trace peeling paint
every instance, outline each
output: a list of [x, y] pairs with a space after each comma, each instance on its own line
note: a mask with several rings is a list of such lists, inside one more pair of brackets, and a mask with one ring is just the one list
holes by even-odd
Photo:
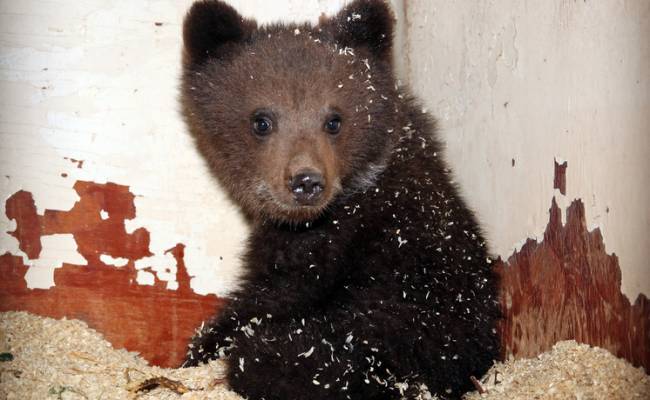
[[643, 366], [646, 370], [650, 370], [650, 300], [641, 293], [633, 304], [621, 291], [621, 269], [617, 257], [606, 252], [600, 229], [589, 231], [586, 226], [584, 202], [575, 199], [567, 210], [566, 224], [562, 225], [560, 209], [553, 198], [548, 224], [542, 241], [527, 240], [520, 250], [512, 254], [505, 263], [500, 260], [495, 264], [501, 279], [501, 301], [504, 317], [501, 326], [504, 356], [531, 357], [548, 350], [558, 341], [571, 339], [608, 349], [615, 355], [625, 358], [636, 366]]
[[153, 286], [155, 282], [155, 275], [151, 272], [143, 270], [138, 270], [136, 280], [138, 284], [143, 285], [148, 285]]
[[109, 265], [117, 267], [123, 267], [127, 265], [129, 261], [128, 259], [120, 257], [115, 258], [109, 255], [105, 254], [101, 254], [99, 258], [101, 262], [105, 264], [105, 265]]
[[[510, 0], [495, 2], [451, 2], [432, 0], [408, 2], [406, 10], [408, 57], [404, 57], [410, 82], [415, 92], [440, 120], [440, 136], [446, 147], [446, 156], [463, 193], [483, 224], [492, 249], [497, 254], [505, 256], [517, 249], [523, 236], [542, 240], [548, 217], [547, 200], [556, 194], [559, 207], [568, 208], [572, 199], [584, 198], [587, 226], [600, 226], [606, 246], [619, 257], [622, 271], [622, 291], [632, 299], [640, 293], [650, 294], [650, 276], [647, 265], [650, 255], [650, 163], [650, 81], [647, 73], [650, 69], [649, 24], [650, 2], [628, 2], [624, 8], [617, 2], [575, 2], [560, 0], [529, 2]], [[570, 184], [561, 196], [553, 189], [554, 171], [548, 168], [549, 162], [558, 153], [572, 162], [564, 177]], [[512, 166], [513, 153], [516, 157], [516, 168]]]
[[[238, 282], [238, 243], [246, 239], [247, 229], [241, 217], [212, 179], [196, 150], [178, 112], [177, 87], [182, 42], [181, 21], [193, 0], [146, 2], [140, 8], [125, 3], [102, 4], [83, 2], [62, 14], [59, 5], [28, 0], [9, 3], [0, 11], [1, 38], [0, 49], [0, 88], [6, 101], [0, 107], [0, 168], [7, 177], [0, 185], [0, 252], [9, 250], [14, 254], [22, 253], [13, 237], [3, 232], [13, 231], [13, 221], [5, 217], [4, 200], [20, 190], [30, 191], [36, 205], [36, 214], [41, 215], [47, 210], [69, 210], [79, 199], [72, 186], [77, 181], [127, 183], [138, 196], [135, 200], [139, 213], [125, 224], [132, 234], [140, 226], [149, 226], [151, 259], [138, 265], [140, 269], [151, 267], [162, 280], [170, 280], [170, 287], [176, 286], [173, 256], [161, 254], [173, 243], [187, 242], [188, 267], [196, 278], [197, 292], [226, 295]], [[109, 221], [108, 210], [100, 211], [101, 218]], [[51, 281], [51, 271], [43, 270], [46, 281]], [[164, 28], [155, 28], [155, 21], [164, 21]], [[297, 10], [301, 2], [294, 1], [292, 7]], [[47, 26], [57, 26], [57, 31], [48, 30]]]
[[[183, 358], [187, 341], [201, 320], [212, 316], [222, 302], [217, 296], [196, 294], [191, 287], [192, 276], [188, 273], [185, 261], [185, 245], [179, 242], [172, 246], [168, 243], [158, 255], [150, 250], [150, 232], [141, 225], [127, 232], [125, 221], [136, 219], [135, 196], [127, 186], [110, 183], [101, 184], [85, 181], [78, 181], [73, 185], [79, 200], [68, 210], [46, 209], [39, 215], [32, 193], [22, 190], [15, 193], [5, 201], [5, 212], [15, 227], [10, 233], [17, 243], [11, 246], [2, 245], [16, 253], [6, 252], [0, 259], [0, 310], [24, 310], [59, 318], [63, 316], [83, 319], [103, 333], [114, 345], [141, 352], [149, 361], [169, 366], [177, 366]], [[162, 273], [152, 267], [152, 260], [165, 266]], [[136, 327], [129, 330], [120, 329], [127, 325]], [[173, 315], [173, 318], [161, 318], [161, 315]]]
[[[80, 255], [89, 262], [100, 262], [98, 254], [106, 254], [116, 257], [124, 257], [133, 261], [152, 254], [148, 251], [149, 233], [145, 228], [139, 228], [130, 234], [125, 232], [124, 221], [135, 217], [134, 196], [128, 191], [128, 187], [112, 183], [98, 184], [91, 182], [77, 181], [73, 187], [81, 199], [68, 211], [46, 209], [42, 215], [36, 214], [33, 198], [29, 192], [21, 191], [11, 196], [6, 202], [7, 216], [16, 221], [17, 228], [13, 235], [18, 238], [21, 248], [28, 253], [31, 259], [38, 258], [42, 244], [42, 236], [57, 234], [73, 234]], [[109, 216], [106, 220], [101, 219], [100, 210], [108, 210]]]
[[[521, 247], [512, 253], [505, 262], [499, 258], [494, 266], [501, 279], [500, 299], [503, 316], [500, 326], [502, 342], [503, 356], [532, 357], [551, 348], [558, 341], [571, 339], [608, 349], [617, 356], [625, 358], [635, 365], [650, 369], [650, 300], [640, 293], [633, 304], [621, 291], [621, 269], [618, 257], [606, 251], [601, 230], [596, 227], [587, 229], [585, 205], [581, 199], [573, 200], [566, 209], [564, 222], [560, 208], [554, 196], [549, 211], [549, 219], [542, 239], [526, 239]], [[554, 188], [562, 192], [566, 190], [565, 178], [568, 162], [558, 163], [557, 157], [554, 161]]]
[[[189, 289], [188, 275], [182, 262], [178, 264], [178, 281], [182, 283], [177, 290], [167, 290], [165, 283], [157, 279], [152, 271], [136, 271], [131, 262], [124, 267], [118, 268], [95, 262], [83, 266], [67, 264], [53, 270], [54, 286], [46, 290], [37, 288], [31, 290], [27, 285], [28, 275], [33, 268], [25, 265], [22, 257], [4, 253], [0, 258], [0, 311], [21, 310], [55, 318], [76, 318], [84, 320], [93, 328], [101, 332], [115, 347], [140, 352], [144, 358], [156, 365], [178, 367], [183, 360], [188, 341], [201, 321], [214, 315], [223, 306], [223, 301], [213, 295], [197, 295]], [[146, 285], [135, 284], [136, 276], [142, 272], [150, 274], [154, 279]]]
[[54, 270], [61, 267], [65, 264], [78, 265], [82, 265], [86, 262], [82, 255], [78, 253], [75, 239], [72, 234], [54, 234], [41, 237], [43, 248], [37, 259], [28, 261], [29, 268], [25, 277], [28, 288], [33, 289], [38, 288], [43, 289], [47, 289], [55, 285], [54, 278]]

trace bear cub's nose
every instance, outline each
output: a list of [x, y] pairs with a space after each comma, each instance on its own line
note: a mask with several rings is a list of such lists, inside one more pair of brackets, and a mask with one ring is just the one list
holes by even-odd
[[295, 200], [302, 205], [313, 205], [319, 198], [325, 187], [324, 177], [319, 173], [315, 171], [306, 171], [297, 174], [292, 178], [290, 180], [289, 187], [294, 196]]

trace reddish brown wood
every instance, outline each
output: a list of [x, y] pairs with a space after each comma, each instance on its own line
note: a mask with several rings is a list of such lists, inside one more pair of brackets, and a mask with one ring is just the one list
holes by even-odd
[[561, 222], [561, 212], [554, 199], [550, 211], [550, 220], [545, 232], [543, 241], [539, 242], [529, 239], [520, 250], [512, 255], [506, 263], [499, 261], [496, 267], [502, 279], [501, 300], [504, 317], [501, 327], [504, 355], [511, 354], [520, 357], [530, 357], [547, 350], [557, 341], [571, 339], [605, 348], [620, 357], [624, 357], [636, 366], [642, 365], [650, 371], [650, 301], [641, 293], [632, 306], [620, 290], [621, 274], [617, 256], [606, 254], [602, 236], [599, 229], [589, 232], [586, 226], [584, 204], [579, 200], [574, 201], [567, 211], [567, 222], [563, 226]]
[[16, 221], [16, 229], [12, 232], [7, 232], [19, 241], [19, 248], [27, 255], [29, 259], [37, 259], [42, 249], [40, 240], [41, 234], [41, 223], [40, 218], [37, 214], [36, 207], [33, 199], [31, 193], [21, 190], [7, 199], [5, 205], [7, 217]]
[[[27, 288], [24, 276], [28, 268], [21, 257], [6, 253], [0, 257], [0, 311], [23, 310], [56, 318], [68, 317], [81, 319], [100, 332], [116, 347], [139, 352], [152, 363], [164, 366], [178, 366], [184, 357], [187, 342], [201, 321], [212, 316], [222, 304], [222, 300], [213, 295], [198, 295], [191, 290], [190, 279], [184, 261], [184, 245], [179, 243], [167, 251], [175, 257], [178, 290], [167, 290], [165, 282], [161, 281], [150, 267], [144, 268], [155, 275], [155, 283], [152, 287], [136, 284], [135, 261], [152, 254], [149, 249], [149, 233], [144, 227], [127, 234], [124, 221], [135, 217], [134, 197], [125, 186], [112, 183], [102, 184], [78, 181], [74, 187], [80, 198], [70, 211], [46, 210], [43, 216], [38, 215], [31, 194], [22, 190], [7, 199], [7, 216], [16, 221], [17, 228], [13, 235], [19, 240], [21, 249], [33, 259], [38, 257], [41, 249], [40, 236], [58, 233], [72, 234], [78, 246], [78, 251], [87, 261], [86, 265], [65, 264], [54, 272], [55, 286], [47, 290]], [[102, 254], [128, 259], [127, 265], [120, 268], [104, 264], [98, 257]], [[108, 218], [102, 220], [100, 210], [108, 211]]]
[[187, 272], [184, 261], [184, 253], [185, 245], [179, 243], [175, 246], [165, 251], [165, 254], [171, 253], [176, 261], [177, 268], [176, 279], [178, 283], [178, 292], [192, 292], [190, 285], [191, 276]]
[[566, 178], [567, 160], [560, 164], [554, 159], [554, 189], [559, 189], [560, 193], [564, 195], [566, 194]]

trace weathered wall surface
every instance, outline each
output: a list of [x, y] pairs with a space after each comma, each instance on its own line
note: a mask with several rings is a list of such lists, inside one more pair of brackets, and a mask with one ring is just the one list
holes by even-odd
[[[140, 271], [149, 266], [173, 289], [176, 285], [174, 271], [164, 271], [174, 260], [165, 250], [180, 242], [187, 246], [186, 257], [190, 274], [196, 276], [191, 285], [196, 292], [224, 294], [236, 274], [236, 254], [245, 232], [234, 211], [207, 175], [201, 160], [195, 153], [179, 114], [177, 91], [181, 44], [180, 37], [181, 19], [190, 2], [133, 2], [87, 1], [66, 5], [56, 2], [25, 1], [21, 2], [2, 2], [2, 68], [0, 72], [2, 99], [0, 127], [1, 143], [2, 192], [4, 199], [21, 189], [33, 194], [37, 209], [69, 210], [79, 198], [72, 187], [76, 181], [113, 182], [130, 187], [138, 213], [125, 221], [129, 231], [145, 226], [150, 233], [152, 256], [137, 259], [136, 268]], [[71, 236], [51, 235], [40, 257], [31, 260], [26, 284], [31, 288], [52, 287], [52, 271], [64, 262], [79, 264], [83, 261]], [[22, 256], [14, 239], [2, 232], [0, 236], [2, 250]], [[4, 231], [14, 230], [15, 222], [7, 219], [4, 201], [0, 205], [0, 222]], [[153, 284], [151, 272], [139, 272], [138, 283]]]
[[536, 2], [502, 0], [473, 2], [405, 1], [406, 77], [429, 110], [441, 119], [441, 136], [447, 147], [447, 156], [468, 202], [479, 214], [495, 254], [505, 259], [496, 266], [502, 279], [502, 306], [505, 316], [501, 329], [504, 353], [530, 357], [550, 348], [555, 341], [569, 338], [604, 347], [636, 364], [650, 368], [650, 303], [645, 295], [650, 294], [650, 85], [650, 1], [571, 1], [559, 0]]
[[[650, 293], [650, 115], [650, 1], [574, 1], [558, 0], [537, 2], [501, 0], [476, 2], [406, 1], [407, 77], [426, 105], [441, 120], [441, 135], [447, 145], [447, 154], [466, 197], [480, 215], [495, 253], [505, 258], [521, 246], [526, 238], [541, 238], [548, 220], [550, 199], [554, 194], [563, 209], [575, 198], [584, 199], [588, 228], [600, 227], [607, 250], [618, 255], [622, 270], [623, 292], [632, 300], [640, 293]], [[554, 159], [568, 162], [565, 197], [553, 189]]]

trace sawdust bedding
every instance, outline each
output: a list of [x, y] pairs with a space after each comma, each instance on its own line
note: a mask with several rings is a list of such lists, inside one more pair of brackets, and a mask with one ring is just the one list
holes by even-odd
[[[242, 400], [239, 396], [227, 390], [222, 380], [225, 368], [223, 362], [215, 361], [199, 367], [180, 369], [165, 369], [151, 366], [135, 353], [114, 349], [96, 332], [79, 320], [55, 320], [21, 312], [0, 312], [0, 399], [100, 399], [104, 400], [117, 399], [189, 399]], [[650, 377], [640, 368], [635, 368], [625, 361], [615, 357], [605, 350], [569, 341], [557, 343], [552, 350], [532, 359], [513, 360], [497, 364], [476, 384], [478, 390], [467, 395], [466, 400], [494, 399], [650, 399]]]

